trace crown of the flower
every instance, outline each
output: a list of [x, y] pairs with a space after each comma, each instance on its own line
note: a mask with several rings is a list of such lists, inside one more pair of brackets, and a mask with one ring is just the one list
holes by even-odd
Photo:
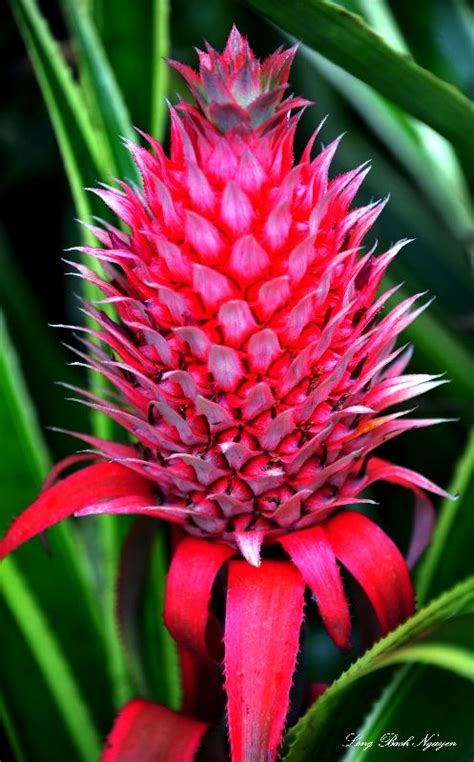
[[246, 40], [234, 26], [230, 34], [225, 49], [221, 55], [206, 42], [206, 51], [197, 50], [200, 65], [198, 74], [188, 66], [176, 61], [170, 61], [171, 65], [181, 74], [187, 83], [191, 92], [207, 121], [211, 122], [222, 132], [233, 130], [245, 131], [264, 127], [270, 122], [286, 114], [292, 109], [309, 103], [305, 99], [290, 97], [283, 100], [292, 63], [297, 49], [296, 45], [287, 50], [279, 48], [261, 63], [256, 57]]

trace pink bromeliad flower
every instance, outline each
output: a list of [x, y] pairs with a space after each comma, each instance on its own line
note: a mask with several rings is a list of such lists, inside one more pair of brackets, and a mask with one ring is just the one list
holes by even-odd
[[[345, 567], [367, 595], [383, 635], [414, 612], [414, 593], [408, 569], [426, 545], [434, 519], [425, 490], [444, 496], [444, 491], [417, 473], [372, 456], [375, 447], [404, 431], [437, 423], [436, 419], [408, 419], [409, 410], [386, 411], [443, 382], [429, 375], [404, 375], [411, 350], [394, 346], [398, 335], [425, 307], [414, 306], [420, 295], [410, 297], [381, 317], [380, 312], [395, 289], [377, 295], [385, 270], [407, 240], [378, 255], [363, 249], [363, 240], [383, 208], [384, 201], [353, 209], [351, 204], [369, 168], [364, 165], [330, 180], [328, 174], [338, 139], [312, 158], [313, 136], [297, 163], [292, 144], [304, 99], [284, 96], [295, 49], [278, 50], [261, 64], [234, 27], [223, 53], [199, 50], [200, 73], [173, 62], [188, 84], [197, 104], [171, 109], [171, 156], [149, 135], [152, 151], [131, 144], [129, 148], [142, 176], [143, 190], [125, 185], [95, 191], [129, 228], [127, 233], [110, 226], [91, 228], [103, 247], [82, 249], [102, 264], [103, 276], [77, 263], [78, 273], [102, 289], [104, 300], [85, 309], [98, 327], [85, 330], [86, 362], [116, 388], [106, 401], [84, 391], [85, 403], [113, 418], [133, 436], [129, 446], [78, 434], [94, 450], [97, 462], [55, 482], [12, 525], [0, 543], [0, 557], [69, 514], [143, 513], [181, 526], [168, 577], [164, 618], [190, 666], [223, 660], [231, 756], [234, 762], [269, 762], [276, 758], [288, 709], [303, 617], [305, 586], [310, 589], [328, 633], [340, 650], [350, 649], [351, 617], [339, 565]], [[192, 759], [207, 725], [137, 699], [122, 710], [103, 759]], [[407, 562], [391, 539], [370, 519], [353, 508], [366, 488], [381, 479], [411, 488], [416, 496], [414, 531]], [[224, 565], [227, 571], [223, 658], [219, 624], [211, 610], [212, 586]], [[116, 321], [107, 316], [100, 304], [114, 305]]]

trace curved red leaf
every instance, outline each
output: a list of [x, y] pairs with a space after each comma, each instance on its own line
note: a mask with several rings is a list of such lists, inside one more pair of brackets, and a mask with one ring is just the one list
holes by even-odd
[[190, 651], [206, 659], [210, 656], [208, 645], [208, 626], [210, 619], [209, 609], [214, 581], [222, 566], [236, 551], [229, 546], [188, 536], [178, 546], [171, 563], [166, 582], [164, 613], [165, 624], [175, 640]]
[[260, 567], [254, 567], [242, 560], [232, 560], [229, 565], [225, 637], [225, 687], [228, 699], [228, 723], [233, 762], [247, 762], [261, 760], [272, 762], [276, 757], [289, 704], [289, 694], [298, 651], [300, 629], [303, 617], [304, 595], [304, 582], [299, 572], [290, 562], [276, 561], [264, 561]]
[[430, 491], [445, 498], [455, 499], [456, 498], [425, 477], [411, 470], [378, 458], [371, 458], [367, 465], [365, 486], [379, 480], [383, 480], [406, 488], [412, 491], [415, 497], [415, 507], [412, 536], [407, 553], [407, 565], [412, 568], [428, 545], [435, 525], [436, 517], [434, 506], [423, 490]]
[[412, 470], [392, 463], [379, 458], [373, 457], [368, 461], [366, 469], [366, 477], [363, 484], [364, 488], [373, 483], [381, 480], [400, 485], [411, 489], [415, 486], [433, 493], [445, 498], [455, 499], [453, 496], [430, 480], [418, 473]]
[[344, 590], [340, 572], [334, 552], [321, 526], [317, 526], [306, 530], [291, 533], [278, 540], [299, 570], [306, 584], [311, 590], [316, 600], [324, 624], [335, 643], [342, 650], [350, 650], [351, 621], [348, 602]]
[[152, 497], [152, 484], [141, 476], [116, 463], [104, 463], [89, 466], [67, 477], [46, 490], [17, 518], [13, 522], [5, 535], [0, 541], [0, 559], [5, 557], [20, 545], [39, 533], [77, 512], [99, 505], [102, 501], [124, 498], [130, 498], [132, 502], [149, 503]]
[[125, 705], [117, 716], [114, 726], [108, 738], [100, 762], [178, 762], [192, 762], [208, 726], [204, 723], [190, 718], [156, 704], [139, 699], [134, 699]]
[[361, 514], [349, 511], [335, 516], [324, 524], [324, 529], [336, 556], [350, 572], [364, 590], [373, 607], [383, 634], [384, 634], [414, 613], [415, 600], [413, 587], [405, 560], [397, 547], [381, 528]]

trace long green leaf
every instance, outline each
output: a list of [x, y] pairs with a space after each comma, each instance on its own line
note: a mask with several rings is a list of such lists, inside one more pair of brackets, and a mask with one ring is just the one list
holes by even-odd
[[87, 117], [86, 105], [77, 87], [72, 80], [70, 73], [46, 24], [33, 0], [18, 0], [12, 3], [12, 9], [34, 67], [56, 135], [70, 184], [74, 202], [80, 217], [87, 220], [90, 216], [90, 206], [86, 195], [83, 190], [85, 184], [98, 175], [101, 165], [100, 142]]
[[457, 146], [466, 158], [473, 157], [474, 105], [454, 87], [439, 79], [408, 57], [397, 52], [370, 28], [361, 17], [334, 3], [323, 0], [295, 0], [290, 4], [284, 0], [248, 0], [249, 4], [262, 12], [288, 32], [374, 88], [415, 117], [429, 125]]
[[154, 137], [159, 140], [163, 139], [165, 129], [167, 113], [165, 98], [167, 93], [169, 76], [168, 71], [168, 66], [164, 59], [169, 54], [169, 0], [153, 0], [153, 15], [152, 19], [153, 37], [152, 72], [151, 103], [151, 130]]
[[[449, 489], [452, 494], [459, 494], [459, 500], [443, 500], [438, 522], [430, 545], [416, 575], [417, 598], [421, 604], [460, 578], [472, 568], [470, 556], [472, 523], [471, 514], [474, 497], [474, 430], [470, 436]], [[344, 762], [360, 762], [364, 760], [376, 760], [376, 743], [384, 732], [392, 732], [402, 726], [406, 716], [420, 717], [419, 695], [436, 695], [440, 678], [427, 669], [404, 668], [395, 675], [357, 732], [363, 742], [374, 744], [375, 751], [368, 752], [364, 747], [352, 747], [344, 757]], [[456, 665], [461, 655], [459, 674], [472, 673], [473, 667], [472, 649], [464, 659], [465, 653], [445, 653], [449, 646], [437, 643], [432, 644], [416, 644], [400, 649], [409, 661], [413, 657], [420, 662], [427, 661], [438, 666]], [[450, 687], [451, 695], [455, 694], [461, 708], [463, 696], [466, 704], [472, 703], [473, 692], [461, 685], [455, 690], [455, 686]], [[426, 647], [432, 650], [426, 654]], [[453, 731], [459, 729], [453, 724]]]
[[458, 500], [443, 500], [438, 521], [432, 540], [418, 571], [416, 579], [417, 595], [420, 603], [424, 603], [444, 589], [463, 577], [472, 567], [471, 549], [472, 545], [472, 507], [474, 503], [474, 429], [470, 435], [466, 448], [458, 464], [450, 489], [451, 494], [460, 495]]
[[[55, 631], [62, 644], [67, 658], [75, 657], [76, 681], [82, 686], [76, 690], [91, 689], [91, 675], [84, 670], [88, 660], [96, 659], [99, 664], [103, 654], [100, 648], [102, 637], [98, 612], [86, 566], [71, 526], [66, 522], [50, 531], [48, 537], [52, 556], [48, 559], [35, 542], [19, 552], [14, 568], [27, 588], [27, 594], [33, 598], [35, 609], [41, 607], [48, 611], [64, 611], [72, 595], [75, 601], [74, 611], [67, 617], [59, 617], [55, 624]], [[21, 372], [17, 358], [7, 335], [3, 318], [0, 314], [0, 342], [2, 349], [0, 356], [0, 479], [2, 486], [2, 504], [1, 509], [2, 527], [37, 494], [49, 466], [49, 458]], [[31, 629], [35, 623], [27, 611], [17, 610], [18, 601], [15, 597], [14, 579], [8, 576], [6, 603], [17, 622], [22, 638], [10, 637], [10, 631], [5, 625], [2, 634], [2, 657], [8, 660], [14, 649], [22, 653], [24, 639], [29, 646], [35, 636]], [[4, 675], [3, 686], [6, 701], [17, 689], [18, 675], [13, 683]], [[32, 687], [21, 703], [22, 711], [27, 717], [30, 697], [36, 694]], [[74, 637], [86, 638], [87, 648], [77, 652], [74, 643]], [[46, 680], [49, 691], [56, 697], [62, 686], [52, 686]], [[19, 736], [22, 742], [29, 736], [26, 726]], [[101, 682], [95, 680], [98, 697], [103, 686]], [[11, 568], [4, 564], [0, 570], [0, 579], [4, 580], [4, 569]], [[42, 698], [45, 711], [48, 707], [48, 696]], [[63, 711], [72, 713], [75, 707], [67, 706]], [[91, 703], [97, 709], [95, 698]]]
[[23, 633], [54, 698], [64, 721], [84, 762], [97, 759], [100, 748], [100, 740], [89, 711], [67, 662], [62, 653], [51, 627], [40, 608], [27, 583], [13, 559], [7, 559], [3, 565], [1, 579], [2, 592], [20, 628]]
[[375, 92], [367, 85], [313, 51], [310, 55], [316, 67], [330, 83], [338, 89], [356, 109], [369, 128], [377, 134], [422, 190], [431, 201], [445, 221], [446, 225], [461, 242], [465, 241], [472, 226], [471, 204], [464, 179], [455, 155], [449, 143], [439, 135], [425, 125], [413, 119], [392, 103]]
[[[0, 302], [10, 329], [12, 340], [20, 356], [28, 357], [28, 365], [35, 368], [35, 383], [31, 390], [31, 394], [42, 420], [45, 425], [61, 422], [62, 426], [75, 430], [80, 426], [81, 410], [65, 401], [61, 395], [54, 396], [50, 393], [59, 378], [79, 387], [82, 378], [74, 368], [66, 364], [67, 356], [57, 342], [57, 338], [47, 326], [46, 318], [41, 309], [35, 291], [25, 278], [17, 261], [13, 254], [6, 232], [0, 223], [0, 271], [3, 275], [0, 279]], [[31, 340], [32, 325], [35, 327], [35, 341]]]
[[433, 643], [426, 644], [414, 645], [399, 649], [386, 658], [385, 664], [416, 662], [436, 666], [453, 671], [469, 680], [474, 681], [474, 655], [466, 649], [453, 645]]
[[129, 154], [121, 141], [121, 137], [136, 141], [136, 134], [133, 130], [127, 109], [99, 37], [83, 0], [63, 0], [79, 60], [81, 79], [92, 120], [100, 120], [104, 146], [110, 154], [110, 165], [115, 176], [135, 181], [139, 180], [138, 171]]
[[[38, 492], [50, 466], [50, 459], [39, 428], [38, 422], [25, 385], [17, 356], [8, 336], [3, 314], [0, 312], [0, 343], [2, 350], [0, 357], [0, 385], [2, 401], [1, 413], [2, 429], [2, 460], [4, 467], [2, 478], [3, 496], [9, 498], [11, 485], [18, 492], [18, 484], [12, 485], [15, 475], [11, 473], [12, 465], [8, 463], [7, 436], [9, 446], [14, 445], [14, 454], [24, 467], [29, 479], [28, 489]], [[76, 541], [67, 524], [63, 523], [56, 530], [60, 536], [64, 555], [74, 575], [81, 587], [92, 620], [98, 627], [97, 610], [91, 596], [91, 589], [87, 577], [87, 572], [81, 561]], [[4, 509], [10, 511], [21, 506], [13, 507], [7, 504]]]
[[379, 641], [335, 681], [288, 734], [289, 750], [284, 762], [301, 762], [305, 760], [312, 762], [320, 752], [327, 739], [329, 721], [338, 713], [350, 690], [358, 680], [385, 666], [390, 655], [396, 650], [408, 644], [417, 636], [447, 619], [461, 613], [474, 612], [474, 577], [468, 579], [443, 595], [428, 606], [422, 609], [395, 630]]
[[[56, 134], [79, 217], [84, 220], [90, 219], [92, 209], [88, 195], [84, 191], [84, 186], [94, 183], [98, 176], [109, 176], [113, 173], [109, 158], [102, 151], [104, 144], [104, 136], [98, 137], [87, 116], [87, 102], [82, 93], [72, 80], [70, 73], [34, 0], [19, 0], [12, 4], [15, 16], [36, 72]], [[119, 543], [115, 517], [103, 517], [98, 527], [101, 535], [97, 548], [103, 559], [104, 579], [104, 634], [107, 645], [108, 666], [114, 688], [116, 705], [120, 705], [130, 694], [131, 689], [126, 665], [120, 646], [114, 620], [115, 598], [114, 586]], [[93, 414], [92, 421], [96, 434], [103, 437], [109, 436], [111, 429], [110, 421], [102, 415]], [[87, 298], [95, 298], [96, 291], [86, 282], [84, 288]], [[94, 244], [94, 240], [84, 227], [83, 236], [87, 244]]]
[[[405, 667], [399, 669], [376, 702], [360, 727], [353, 724], [351, 729], [363, 743], [349, 747], [340, 762], [378, 762], [381, 754], [380, 749], [387, 734], [397, 734], [399, 739], [412, 738], [416, 754], [422, 750], [422, 740], [427, 732], [429, 736], [435, 731], [440, 739], [453, 741], [456, 745], [439, 751], [450, 762], [472, 759], [473, 746], [471, 708], [474, 697], [473, 673], [474, 665], [472, 629], [474, 620], [473, 614], [455, 617], [415, 644], [401, 649], [409, 662]], [[446, 705], [439, 697], [449, 695], [449, 712], [446, 712]], [[418, 664], [411, 662], [412, 657]]]

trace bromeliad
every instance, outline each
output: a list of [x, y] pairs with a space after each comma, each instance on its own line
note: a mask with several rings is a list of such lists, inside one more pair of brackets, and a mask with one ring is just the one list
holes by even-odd
[[[213, 585], [223, 566], [227, 569], [223, 662], [231, 756], [235, 762], [273, 761], [280, 745], [297, 658], [306, 586], [311, 590], [326, 628], [339, 649], [350, 649], [351, 619], [340, 567], [344, 566], [366, 593], [383, 634], [414, 613], [414, 595], [408, 568], [425, 548], [433, 523], [433, 510], [425, 490], [444, 496], [443, 490], [415, 472], [371, 456], [375, 447], [404, 431], [437, 423], [437, 419], [409, 419], [410, 410], [385, 411], [444, 382], [426, 374], [404, 375], [411, 348], [395, 348], [396, 337], [424, 308], [416, 294], [378, 317], [395, 289], [377, 294], [385, 270], [407, 241], [401, 241], [379, 256], [361, 245], [386, 202], [351, 209], [352, 202], [369, 168], [365, 164], [330, 180], [329, 170], [339, 139], [311, 158], [316, 131], [297, 163], [292, 155], [295, 131], [306, 100], [284, 96], [295, 49], [278, 50], [261, 64], [234, 27], [223, 53], [198, 51], [200, 71], [172, 62], [186, 81], [196, 102], [171, 108], [171, 156], [149, 135], [143, 135], [153, 150], [128, 145], [142, 176], [142, 190], [125, 184], [94, 190], [125, 224], [129, 232], [107, 225], [90, 228], [103, 246], [81, 250], [101, 263], [103, 274], [73, 262], [74, 268], [103, 292], [104, 300], [83, 307], [97, 328], [82, 328], [84, 350], [77, 350], [87, 366], [103, 375], [116, 391], [102, 399], [83, 391], [85, 404], [110, 416], [133, 436], [130, 446], [76, 434], [94, 450], [98, 462], [54, 483], [13, 524], [0, 543], [0, 557], [70, 514], [136, 513], [172, 522], [181, 528], [167, 581], [164, 620], [190, 665], [222, 660], [219, 624], [211, 611]], [[406, 562], [396, 545], [373, 521], [354, 509], [365, 489], [378, 479], [397, 483], [415, 492], [414, 531]], [[199, 743], [206, 725], [136, 701], [121, 714], [104, 759], [119, 759], [122, 739], [150, 733], [150, 759], [154, 757], [152, 734], [162, 732], [173, 758], [170, 730], [183, 721], [183, 743], [190, 759]], [[104, 309], [112, 304], [117, 317], [113, 321]], [[143, 747], [135, 758], [145, 761]]]

